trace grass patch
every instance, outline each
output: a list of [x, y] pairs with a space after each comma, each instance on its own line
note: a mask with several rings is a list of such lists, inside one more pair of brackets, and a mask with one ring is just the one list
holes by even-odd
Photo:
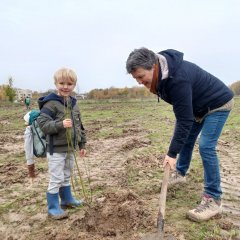
[[[123, 141], [124, 148], [120, 149], [124, 163], [126, 183], [115, 188], [127, 188], [132, 190], [138, 194], [142, 199], [146, 199], [153, 195], [155, 198], [159, 195], [160, 187], [160, 181], [163, 175], [162, 160], [168, 149], [174, 127], [174, 116], [171, 106], [161, 101], [158, 103], [156, 99], [151, 99], [147, 100], [128, 100], [78, 101], [80, 107], [84, 126], [89, 133], [86, 137], [90, 142], [97, 139], [103, 141], [109, 138]], [[196, 206], [200, 201], [203, 185], [203, 173], [202, 162], [198, 152], [198, 147], [196, 144], [190, 169], [187, 176], [187, 183], [178, 188], [169, 189], [168, 193], [166, 211], [166, 224], [173, 227], [175, 232], [183, 235], [186, 240], [199, 240], [222, 239], [222, 229], [219, 223], [219, 219], [215, 219], [204, 223], [195, 223], [186, 219], [185, 215], [188, 210]], [[7, 187], [5, 186], [8, 182], [4, 180], [4, 175], [8, 176], [4, 168], [10, 163], [8, 171], [12, 171], [11, 178], [18, 176], [15, 172], [27, 171], [24, 153], [22, 149], [15, 153], [1, 151], [0, 158], [1, 176], [0, 193], [5, 203], [0, 204], [0, 217], [10, 211], [15, 212], [22, 211], [32, 216], [40, 212], [46, 211], [46, 204], [45, 193], [48, 180], [44, 179], [45, 183], [39, 186], [40, 197], [35, 191], [30, 191], [21, 189], [21, 183], [15, 182]], [[21, 139], [25, 128], [23, 118], [24, 114], [27, 112], [24, 106], [9, 105], [0, 108], [1, 148], [5, 142], [21, 144], [23, 150], [23, 139]], [[235, 145], [239, 145], [240, 137], [240, 98], [235, 98], [235, 107], [231, 113], [225, 126], [221, 138], [222, 141], [230, 142]], [[36, 159], [36, 167], [40, 173], [47, 173], [47, 163], [46, 159]], [[103, 194], [110, 189], [106, 186], [96, 186], [93, 191], [93, 195], [96, 196]], [[237, 230], [233, 229], [228, 229], [228, 238], [237, 235]], [[137, 142], [129, 141], [129, 147], [123, 140], [132, 138]], [[55, 224], [49, 221], [50, 227], [55, 228]], [[19, 194], [12, 199], [14, 191]], [[71, 213], [77, 213], [77, 210], [72, 210]], [[98, 153], [101, 154], [101, 147]], [[153, 204], [149, 201], [149, 205]]]

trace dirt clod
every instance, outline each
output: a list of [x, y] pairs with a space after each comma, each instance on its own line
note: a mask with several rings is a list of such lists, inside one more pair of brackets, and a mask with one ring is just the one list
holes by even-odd
[[147, 225], [151, 224], [151, 217], [143, 203], [140, 199], [134, 192], [127, 190], [120, 190], [114, 193], [109, 192], [99, 199], [104, 199], [104, 201], [97, 201], [95, 205], [86, 212], [84, 218], [80, 219], [75, 219], [71, 226], [78, 227], [82, 230], [90, 232], [94, 232], [102, 235], [103, 236], [115, 236], [119, 235], [136, 230], [142, 228], [146, 228]]

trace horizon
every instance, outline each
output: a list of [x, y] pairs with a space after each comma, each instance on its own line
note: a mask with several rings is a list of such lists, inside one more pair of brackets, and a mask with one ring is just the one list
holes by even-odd
[[42, 0], [41, 2], [28, 0], [16, 1], [1, 0], [0, 5], [0, 30], [1, 36], [0, 85], [7, 83], [9, 75], [13, 77], [15, 87], [43, 92], [54, 87], [53, 75], [55, 71], [63, 66], [73, 69], [78, 77], [79, 92], [88, 92], [93, 89], [114, 87], [119, 88], [137, 86], [135, 80], [126, 72], [125, 63], [129, 53], [133, 50], [144, 46], [156, 52], [171, 48], [183, 52], [185, 60], [191, 61], [212, 74], [228, 85], [232, 84], [240, 79], [238, 59], [240, 52], [239, 44], [240, 40], [240, 32], [236, 30], [240, 24], [239, 12], [240, 6], [240, 1], [214, 0], [210, 1], [172, 0], [167, 1], [151, 0], [147, 2], [143, 0], [122, 1], [96, 0], [82, 1], [68, 0], [52, 1]]

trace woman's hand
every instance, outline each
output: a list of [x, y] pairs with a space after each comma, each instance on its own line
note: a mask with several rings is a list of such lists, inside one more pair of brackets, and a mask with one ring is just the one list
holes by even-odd
[[80, 157], [85, 157], [87, 152], [86, 149], [81, 149], [79, 152]]
[[166, 164], [169, 164], [171, 169], [172, 170], [176, 170], [176, 158], [172, 158], [167, 155], [166, 155], [164, 160], [163, 165], [165, 168]]

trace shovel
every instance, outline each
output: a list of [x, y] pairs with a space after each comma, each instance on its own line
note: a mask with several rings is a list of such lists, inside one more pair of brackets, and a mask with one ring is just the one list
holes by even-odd
[[159, 209], [157, 221], [157, 231], [158, 232], [145, 235], [141, 240], [162, 240], [164, 236], [164, 224], [165, 212], [166, 200], [168, 183], [170, 171], [170, 165], [168, 164], [167, 163], [164, 169], [164, 174], [162, 182], [160, 195], [159, 204]]

